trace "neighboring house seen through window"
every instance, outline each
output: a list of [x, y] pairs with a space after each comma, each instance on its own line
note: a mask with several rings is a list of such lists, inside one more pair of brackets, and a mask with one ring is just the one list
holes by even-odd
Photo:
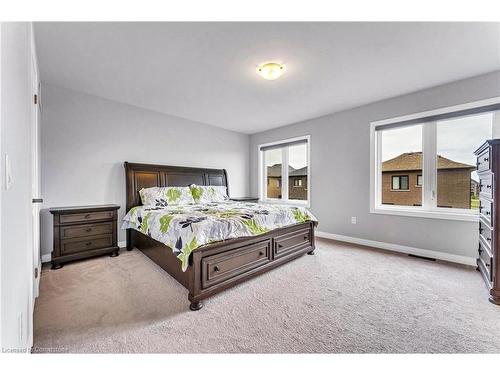
[[401, 175], [399, 176], [392, 176], [392, 190], [401, 190], [405, 191], [409, 190], [408, 185], [409, 176], [407, 175]]
[[308, 205], [309, 199], [309, 186], [310, 182], [309, 173], [309, 136], [305, 136], [258, 146], [259, 150], [261, 162], [260, 183], [259, 195], [261, 200], [266, 201], [300, 204]]
[[422, 175], [417, 175], [417, 181], [416, 185], [417, 187], [421, 187], [422, 185]]
[[492, 137], [493, 124], [497, 115], [500, 121], [500, 111], [490, 111], [486, 112], [472, 111], [469, 115], [457, 110], [458, 116], [436, 115], [418, 120], [409, 120], [392, 123], [372, 124], [372, 199], [372, 212], [449, 218], [468, 220], [476, 220], [479, 204], [475, 151], [479, 146]]

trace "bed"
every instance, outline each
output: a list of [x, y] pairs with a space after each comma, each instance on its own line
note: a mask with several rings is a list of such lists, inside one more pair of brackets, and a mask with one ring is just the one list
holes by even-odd
[[[315, 245], [314, 232], [316, 221], [304, 215], [299, 223], [284, 226], [264, 232], [254, 231], [250, 236], [231, 238], [203, 245], [190, 252], [188, 256], [182, 260], [175, 248], [151, 237], [151, 232], [129, 227], [127, 231], [127, 250], [137, 248], [167, 272], [188, 290], [189, 308], [194, 311], [201, 309], [205, 299], [229, 288], [299, 257], [305, 254], [314, 254]], [[148, 209], [141, 206], [140, 190], [149, 187], [187, 186], [192, 184], [203, 186], [225, 186], [229, 195], [227, 170], [144, 164], [125, 162], [127, 221], [135, 212]], [[244, 208], [241, 203], [236, 208], [255, 212], [263, 206], [256, 206], [252, 203], [246, 203]], [[210, 211], [219, 209], [222, 204], [209, 207]], [[150, 214], [158, 213], [154, 208]]]

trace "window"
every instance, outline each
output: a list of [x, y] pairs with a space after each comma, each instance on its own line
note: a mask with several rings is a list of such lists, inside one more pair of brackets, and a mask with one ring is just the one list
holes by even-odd
[[422, 187], [422, 175], [417, 175], [417, 180], [416, 187]]
[[492, 138], [493, 124], [500, 120], [500, 97], [484, 101], [387, 120], [379, 121], [371, 124], [371, 213], [378, 213], [476, 221], [479, 203], [476, 186], [479, 179], [476, 170], [476, 158], [473, 152], [488, 139]]
[[403, 176], [392, 176], [392, 190], [397, 190], [408, 191], [409, 189], [408, 180], [409, 182], [409, 176], [405, 175]]
[[261, 145], [259, 147], [261, 170], [259, 176], [260, 181], [259, 186], [259, 195], [261, 200], [266, 201], [305, 205], [309, 205], [309, 186], [310, 182], [309, 173], [309, 136], [305, 136], [277, 142]]
[[413, 185], [416, 183], [416, 176], [422, 169], [422, 125], [411, 126], [384, 130], [380, 132], [381, 154], [382, 203], [399, 206], [410, 206], [421, 205], [421, 192], [410, 191], [410, 177], [414, 180]]
[[476, 171], [476, 158], [473, 152], [487, 139], [492, 139], [492, 131], [493, 113], [485, 114], [441, 121], [436, 122], [437, 144], [437, 207], [470, 209], [478, 212], [479, 206], [479, 196], [471, 193], [472, 180], [479, 181]]
[[266, 194], [266, 199], [281, 199], [282, 195], [280, 186], [282, 175], [282, 153], [280, 149], [271, 149], [263, 152], [264, 158], [265, 168], [267, 172], [267, 176], [266, 180], [268, 181], [267, 185]]

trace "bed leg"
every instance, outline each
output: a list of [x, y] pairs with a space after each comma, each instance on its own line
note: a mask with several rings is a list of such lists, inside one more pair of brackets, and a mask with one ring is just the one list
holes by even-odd
[[310, 251], [306, 254], [310, 255], [314, 255], [315, 251], [315, 249], [314, 249]]
[[131, 242], [132, 236], [131, 229], [127, 229], [126, 232], [126, 247], [127, 251], [129, 251], [133, 250], [132, 241]]
[[200, 310], [203, 306], [203, 305], [202, 301], [199, 301], [195, 302], [191, 302], [190, 306], [189, 307], [191, 311], [195, 311]]

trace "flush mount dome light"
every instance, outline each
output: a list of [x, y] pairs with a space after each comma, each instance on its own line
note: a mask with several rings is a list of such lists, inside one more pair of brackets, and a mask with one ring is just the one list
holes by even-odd
[[278, 78], [284, 73], [286, 69], [284, 64], [282, 64], [275, 62], [269, 62], [261, 64], [257, 68], [257, 73], [262, 77], [267, 80], [275, 80]]

